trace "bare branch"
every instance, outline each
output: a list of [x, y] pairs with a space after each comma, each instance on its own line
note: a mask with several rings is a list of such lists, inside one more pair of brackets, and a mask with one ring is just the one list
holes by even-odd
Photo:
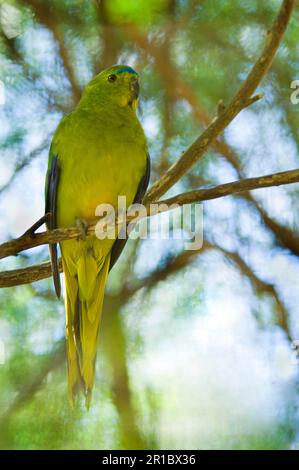
[[292, 342], [293, 340], [290, 330], [289, 321], [289, 315], [287, 310], [285, 306], [273, 284], [265, 281], [259, 277], [238, 253], [227, 250], [216, 244], [212, 244], [206, 243], [205, 245], [206, 249], [216, 249], [221, 252], [222, 252], [224, 256], [232, 261], [238, 268], [241, 274], [247, 277], [250, 281], [257, 292], [263, 294], [268, 294], [274, 299], [275, 303], [275, 309], [277, 317], [277, 322], [284, 331], [289, 341]]
[[159, 198], [179, 180], [193, 165], [197, 161], [201, 158], [208, 148], [239, 113], [243, 109], [248, 106], [250, 100], [257, 87], [267, 72], [272, 62], [290, 18], [291, 13], [295, 3], [295, 0], [284, 0], [272, 28], [267, 35], [267, 42], [261, 54], [241, 87], [230, 103], [217, 118], [215, 118], [205, 131], [201, 135], [176, 162], [169, 169], [162, 178], [155, 182], [148, 192], [146, 198], [146, 202], [150, 202]]
[[[180, 194], [168, 199], [153, 203], [146, 206], [148, 216], [152, 216], [172, 209], [175, 204], [179, 206], [218, 198], [250, 190], [299, 182], [299, 169], [253, 178], [249, 178], [228, 183], [206, 189], [201, 189]], [[65, 240], [78, 238], [81, 234], [79, 227], [72, 227], [53, 230], [35, 234], [34, 235], [26, 234], [16, 239], [3, 243], [0, 247], [0, 259], [10, 256], [15, 255], [24, 250], [45, 244], [59, 242]], [[33, 267], [6, 272], [0, 274], [0, 287], [8, 287], [14, 285], [17, 279], [21, 285], [30, 279], [37, 280], [47, 276], [49, 265], [43, 264], [40, 273]], [[93, 235], [97, 221], [91, 221], [88, 227], [88, 235]], [[135, 214], [127, 216], [127, 224], [131, 221], [137, 221]], [[123, 223], [123, 219], [115, 221], [118, 224]], [[144, 216], [139, 215], [138, 220]]]
[[[46, 262], [41, 264], [24, 268], [17, 269], [8, 271], [4, 271], [0, 273], [0, 288], [12, 287], [17, 285], [21, 285], [30, 283], [50, 277], [52, 275], [51, 264], [50, 262]], [[59, 264], [60, 272], [62, 272], [62, 264], [60, 259]]]
[[[161, 78], [165, 85], [165, 89], [170, 99], [176, 99], [181, 98], [187, 101], [190, 105], [195, 119], [202, 125], [207, 126], [211, 119], [201, 106], [196, 95], [190, 86], [180, 75], [179, 71], [174, 65], [166, 54], [162, 54], [160, 44], [156, 45], [143, 34], [135, 28], [129, 28], [124, 31], [130, 38], [142, 48], [142, 51], [149, 52], [154, 59], [154, 63]], [[277, 242], [297, 256], [299, 256], [299, 236], [292, 230], [288, 227], [282, 225], [271, 217], [255, 199], [252, 194], [243, 192], [240, 196], [250, 202], [260, 214], [262, 221], [266, 226], [274, 235]], [[216, 152], [223, 156], [233, 167], [236, 171], [240, 180], [243, 176], [240, 163], [241, 160], [237, 153], [231, 148], [224, 138], [223, 140], [216, 140], [212, 145]], [[189, 175], [188, 178], [192, 186], [200, 184], [199, 178]], [[221, 114], [226, 107], [221, 99], [218, 104], [217, 113]], [[165, 172], [165, 167], [162, 168]]]
[[[138, 282], [129, 287], [124, 283], [122, 291], [120, 295], [122, 298], [128, 295], [132, 295], [140, 289], [145, 287], [150, 290], [157, 282], [164, 280], [167, 275], [174, 273], [179, 269], [181, 269], [187, 265], [192, 257], [196, 254], [198, 254], [198, 251], [185, 251], [173, 258], [167, 260], [163, 266], [147, 277], [139, 280]], [[48, 278], [52, 275], [51, 264], [49, 261], [41, 264], [25, 268], [7, 271], [0, 273], [0, 288], [6, 288], [31, 283]], [[63, 272], [61, 259], [59, 259], [59, 266], [60, 272]], [[204, 248], [204, 247], [200, 251], [201, 254]]]
[[259, 213], [261, 217], [263, 222], [266, 226], [275, 235], [277, 243], [283, 247], [288, 249], [292, 253], [297, 256], [299, 256], [299, 238], [298, 233], [288, 227], [283, 225], [271, 217], [269, 215], [266, 211], [253, 197], [252, 193], [244, 193], [240, 195], [252, 204]]
[[[229, 106], [222, 110], [220, 114], [182, 156], [150, 190], [145, 197], [145, 204], [157, 199], [182, 177], [193, 164], [217, 138], [222, 131], [243, 108], [260, 98], [259, 94], [252, 97], [254, 91], [270, 66], [288, 22], [294, 4], [293, 0], [284, 0], [277, 18], [269, 34], [267, 43], [262, 53], [247, 78]], [[279, 173], [262, 177], [245, 179], [207, 189], [202, 189], [181, 194], [161, 202], [160, 207], [157, 203], [153, 212], [151, 206], [147, 206], [148, 215], [153, 215], [166, 210], [166, 205], [178, 204], [179, 205], [212, 199], [248, 190], [282, 184], [288, 184], [299, 181], [299, 169], [287, 172]], [[5, 243], [0, 246], [0, 258], [18, 254], [20, 251], [44, 244], [77, 238], [80, 234], [79, 228], [58, 229], [34, 235], [26, 234], [19, 238]], [[45, 277], [49, 271], [49, 265], [43, 265], [37, 272], [35, 267], [30, 267], [28, 272], [26, 269], [2, 273], [1, 285], [12, 285], [19, 280], [23, 283], [32, 278], [35, 279]], [[88, 235], [94, 234], [95, 221], [89, 224]]]
[[233, 182], [220, 185], [213, 188], [196, 190], [180, 194], [171, 198], [161, 201], [161, 205], [163, 203], [168, 205], [172, 204], [176, 204], [180, 205], [209, 200], [256, 189], [295, 183], [299, 181], [299, 169], [292, 170], [259, 177], [242, 179]]

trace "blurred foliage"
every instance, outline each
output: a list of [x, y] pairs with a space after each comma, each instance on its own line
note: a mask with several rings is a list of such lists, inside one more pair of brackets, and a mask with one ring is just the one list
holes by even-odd
[[[96, 385], [91, 409], [88, 413], [80, 402], [74, 411], [68, 407], [66, 392], [63, 303], [55, 300], [50, 280], [0, 291], [0, 339], [5, 347], [5, 363], [0, 365], [0, 448], [39, 449], [210, 448], [257, 449], [298, 447], [298, 363], [291, 343], [298, 337], [299, 214], [297, 185], [258, 191], [251, 195], [226, 198], [206, 203], [204, 209], [205, 246], [198, 252], [184, 252], [182, 239], [130, 241], [109, 281], [99, 348]], [[0, 228], [2, 240], [23, 233], [43, 212], [43, 187], [50, 139], [61, 117], [73, 108], [87, 82], [102, 69], [115, 63], [129, 63], [141, 73], [142, 91], [139, 114], [148, 138], [155, 180], [189, 146], [215, 114], [220, 99], [227, 103], [237, 90], [258, 54], [280, 5], [280, 1], [226, 0], [97, 0], [1, 0], [0, 5], [0, 77], [4, 92], [0, 106]], [[213, 148], [170, 193], [228, 181], [243, 176], [254, 176], [298, 167], [299, 107], [290, 102], [290, 82], [298, 78], [299, 11], [298, 4], [271, 70], [261, 86], [266, 98], [242, 113], [228, 129], [221, 141], [225, 149]], [[39, 263], [49, 257], [45, 247], [1, 263], [4, 270]]]

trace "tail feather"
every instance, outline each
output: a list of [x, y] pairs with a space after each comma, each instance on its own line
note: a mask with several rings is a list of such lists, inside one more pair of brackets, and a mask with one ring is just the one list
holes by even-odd
[[67, 347], [68, 369], [68, 397], [70, 402], [73, 407], [74, 403], [74, 396], [79, 393], [79, 392], [82, 387], [82, 378], [79, 367], [77, 355], [77, 350], [76, 346], [73, 332], [74, 328], [74, 324], [71, 316], [71, 312], [72, 312], [69, 298], [68, 296], [66, 301], [67, 307], [67, 312], [70, 312], [67, 315], [66, 331]]
[[97, 263], [91, 252], [86, 252], [81, 255], [75, 271], [71, 265], [72, 273], [68, 268], [68, 258], [63, 256], [63, 268], [65, 275], [66, 334], [67, 340], [68, 372], [68, 393], [71, 404], [74, 404], [74, 397], [80, 390], [84, 393], [86, 400], [86, 406], [89, 408], [94, 380], [96, 354], [97, 348], [97, 340], [100, 322], [106, 282], [109, 270], [110, 254], [106, 257], [102, 263]]

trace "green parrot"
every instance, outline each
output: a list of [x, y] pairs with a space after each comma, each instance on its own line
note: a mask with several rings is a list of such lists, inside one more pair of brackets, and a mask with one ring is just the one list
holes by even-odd
[[[117, 65], [101, 72], [86, 87], [76, 108], [61, 120], [51, 143], [46, 181], [46, 203], [47, 225], [48, 229], [69, 227], [87, 222], [94, 219], [96, 207], [101, 203], [111, 204], [116, 209], [119, 195], [126, 196], [127, 208], [132, 203], [141, 202], [147, 188], [150, 176], [150, 163], [145, 135], [136, 113], [139, 91], [139, 76], [131, 67], [124, 65]], [[87, 408], [89, 407], [94, 380], [97, 340], [106, 281], [108, 274], [124, 248], [126, 239], [99, 239], [94, 235], [87, 237], [82, 236], [79, 240], [67, 240], [60, 243], [65, 284], [66, 329], [68, 374], [68, 390], [69, 400], [73, 405], [75, 395], [81, 390], [85, 394]], [[61, 288], [56, 244], [51, 244], [50, 249], [53, 276], [56, 293], [59, 299]]]

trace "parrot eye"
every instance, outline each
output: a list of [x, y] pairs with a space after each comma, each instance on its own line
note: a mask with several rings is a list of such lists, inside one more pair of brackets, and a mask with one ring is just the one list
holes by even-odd
[[115, 82], [117, 78], [118, 77], [114, 74], [112, 74], [108, 76], [108, 81], [111, 82]]

